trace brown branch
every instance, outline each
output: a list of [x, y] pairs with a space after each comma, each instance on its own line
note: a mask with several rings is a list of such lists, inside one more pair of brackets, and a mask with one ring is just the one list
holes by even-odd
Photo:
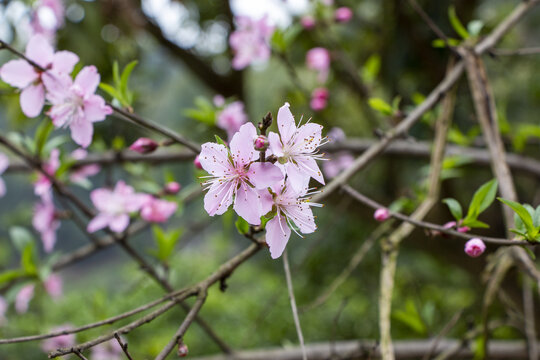
[[114, 336], [124, 353], [128, 359], [129, 360], [134, 360], [128, 351], [128, 346], [127, 342], [125, 343], [121, 340], [120, 336], [116, 333]]
[[529, 47], [531, 48], [509, 49], [500, 49], [502, 48], [493, 49], [489, 52], [496, 56], [516, 56], [531, 55], [535, 55], [540, 54], [540, 47]]

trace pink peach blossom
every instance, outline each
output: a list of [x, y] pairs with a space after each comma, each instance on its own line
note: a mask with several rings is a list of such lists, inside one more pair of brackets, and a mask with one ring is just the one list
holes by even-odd
[[40, 202], [36, 204], [32, 221], [33, 226], [40, 234], [44, 249], [48, 253], [52, 251], [56, 242], [56, 230], [60, 227], [60, 223], [55, 215], [55, 207], [53, 202], [51, 193], [47, 191], [41, 198]]
[[304, 15], [300, 20], [300, 22], [303, 28], [307, 30], [310, 30], [314, 28], [316, 24], [316, 21], [314, 17], [310, 15]]
[[24, 114], [29, 117], [37, 117], [41, 112], [45, 102], [46, 92], [45, 85], [47, 79], [51, 81], [58, 75], [68, 76], [72, 71], [79, 58], [74, 53], [67, 51], [60, 51], [55, 53], [53, 48], [44, 36], [39, 34], [33, 36], [27, 44], [25, 56], [48, 71], [42, 72], [31, 65], [25, 60], [12, 60], [3, 65], [0, 69], [0, 78], [5, 82], [13, 86], [22, 90], [20, 97], [20, 102], [21, 108]]
[[224, 108], [217, 116], [217, 126], [222, 129], [226, 131], [229, 139], [230, 140], [235, 133], [240, 129], [240, 127], [248, 121], [248, 118], [244, 110], [244, 104], [240, 101], [235, 101]]
[[48, 276], [48, 277], [44, 282], [43, 284], [46, 291], [52, 299], [57, 300], [62, 297], [63, 293], [63, 281], [61, 277], [56, 274], [52, 274]]
[[318, 81], [322, 83], [325, 82], [328, 76], [330, 65], [330, 54], [328, 50], [319, 46], [308, 51], [306, 55], [306, 63], [308, 68], [314, 70], [318, 72]]
[[337, 176], [340, 172], [350, 167], [355, 160], [354, 156], [350, 153], [345, 151], [346, 152], [340, 152], [333, 154], [329, 157], [327, 159], [323, 164], [323, 171], [325, 175], [329, 178], [333, 178]]
[[341, 23], [345, 23], [351, 20], [353, 16], [353, 13], [351, 9], [347, 7], [339, 7], [339, 8], [335, 10], [334, 17], [337, 22]]
[[124, 231], [129, 224], [130, 218], [129, 214], [140, 210], [147, 200], [148, 195], [136, 193], [132, 187], [127, 185], [122, 181], [118, 181], [114, 190], [103, 188], [93, 190], [90, 195], [92, 202], [99, 212], [89, 223], [87, 227], [87, 231], [92, 233], [104, 228], [108, 227], [114, 232], [120, 233]]
[[[269, 246], [272, 259], [280, 258], [287, 244], [291, 234], [291, 228], [301, 237], [300, 233], [306, 234], [315, 232], [316, 228], [314, 217], [310, 207], [315, 206], [320, 207], [320, 204], [310, 202], [310, 198], [306, 187], [299, 192], [295, 191], [289, 179], [282, 182], [278, 183], [272, 187], [273, 194], [263, 196], [263, 207], [269, 211], [274, 207], [276, 211], [276, 215], [266, 224], [266, 240]], [[296, 226], [300, 231], [295, 230]]]
[[473, 238], [466, 242], [465, 247], [465, 253], [471, 257], [477, 257], [483, 254], [486, 248], [485, 244], [481, 239], [477, 238]]
[[279, 166], [284, 170], [288, 177], [293, 188], [298, 192], [305, 188], [311, 176], [320, 183], [325, 184], [324, 179], [315, 160], [322, 160], [322, 154], [318, 154], [318, 147], [326, 142], [326, 139], [321, 136], [323, 126], [313, 123], [306, 123], [297, 127], [293, 116], [289, 108], [289, 104], [285, 103], [278, 111], [277, 120], [280, 135], [270, 132], [268, 137], [272, 153], [278, 157]]
[[[5, 154], [1, 153], [0, 154], [0, 175], [1, 175], [5, 172], [9, 165], [9, 159]], [[4, 196], [6, 192], [6, 188], [4, 180], [0, 176], [0, 198]]]
[[154, 198], [153, 196], [148, 196], [148, 198], [142, 207], [140, 212], [141, 216], [145, 221], [152, 222], [161, 223], [165, 222], [174, 214], [177, 209], [177, 203], [161, 199]]
[[181, 190], [182, 186], [177, 182], [171, 181], [173, 182], [169, 182], [166, 184], [165, 185], [164, 189], [167, 194], [176, 194]]
[[314, 89], [311, 95], [310, 106], [313, 110], [318, 111], [320, 111], [326, 108], [329, 95], [328, 89], [324, 88], [317, 88], [315, 89]]
[[258, 135], [253, 124], [246, 122], [232, 138], [230, 145], [230, 151], [224, 145], [213, 143], [206, 143], [202, 145], [202, 150], [199, 156], [200, 163], [205, 170], [211, 174], [203, 184], [207, 193], [204, 199], [204, 207], [210, 216], [223, 214], [233, 202], [235, 212], [249, 223], [255, 225], [260, 225], [260, 217], [266, 213], [262, 210], [260, 200], [260, 189], [264, 189], [283, 179], [283, 175], [278, 167], [270, 163], [253, 162], [260, 154], [253, 148], [253, 140]]
[[234, 53], [234, 57], [232, 61], [232, 67], [237, 70], [241, 70], [256, 61], [266, 61], [270, 57], [271, 51], [270, 47], [268, 43], [271, 36], [275, 28], [267, 23], [266, 16], [258, 20], [254, 20], [248, 17], [242, 16], [236, 17], [237, 29], [230, 35], [229, 42]]
[[35, 285], [33, 284], [29, 284], [22, 287], [17, 294], [15, 300], [15, 310], [19, 313], [24, 313], [28, 310], [29, 304], [33, 297], [34, 297], [34, 293]]
[[[88, 164], [90, 165], [85, 165], [77, 168], [71, 172], [69, 177], [71, 182], [79, 184], [84, 186], [87, 181], [89, 177], [96, 175], [101, 171], [101, 167], [96, 164]], [[77, 160], [82, 160], [86, 158], [88, 153], [85, 149], [79, 148], [75, 150], [70, 154], [72, 159]]]
[[100, 76], [94, 66], [86, 66], [79, 73], [74, 81], [68, 75], [61, 75], [53, 77], [45, 77], [43, 80], [48, 92], [46, 97], [53, 105], [49, 112], [55, 127], [69, 127], [71, 131], [71, 135], [75, 143], [84, 148], [88, 147], [92, 141], [93, 133], [93, 123], [104, 120], [106, 116], [112, 113], [112, 109], [105, 102], [103, 98], [95, 93], [100, 81]]
[[115, 340], [109, 340], [111, 341], [104, 342], [92, 347], [91, 358], [93, 360], [121, 360], [123, 355], [123, 351], [119, 343]]
[[[56, 172], [60, 166], [60, 151], [57, 149], [53, 149], [50, 154], [49, 160], [43, 165], [43, 169], [50, 177], [54, 177]], [[34, 184], [34, 193], [39, 196], [44, 196], [49, 193], [52, 185], [51, 180], [44, 174], [40, 172], [37, 180]]]
[[[70, 348], [74, 346], [76, 339], [75, 334], [67, 334], [63, 335], [60, 335], [52, 338], [46, 339], [41, 342], [41, 349], [45, 352], [49, 352], [54, 351], [61, 348]], [[51, 332], [57, 332], [62, 331], [69, 330], [73, 328], [71, 324], [67, 324], [51, 329]]]
[[53, 40], [56, 34], [56, 31], [64, 25], [65, 10], [61, 0], [39, 0], [34, 10], [31, 15], [31, 20], [30, 24], [32, 29], [35, 34], [41, 34], [46, 37], [49, 41]]

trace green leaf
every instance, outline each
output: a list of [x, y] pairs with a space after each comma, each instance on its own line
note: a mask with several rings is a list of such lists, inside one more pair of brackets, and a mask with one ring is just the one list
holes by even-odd
[[456, 220], [461, 220], [463, 215], [462, 208], [458, 201], [452, 198], [446, 198], [441, 201], [447, 205], [451, 213]]
[[287, 43], [286, 43], [284, 31], [280, 29], [276, 29], [272, 35], [270, 39], [270, 43], [272, 47], [276, 50], [281, 53], [285, 52], [287, 48]]
[[[446, 46], [446, 42], [442, 39], [436, 39], [432, 41], [432, 47], [437, 48], [445, 48]], [[455, 47], [460, 45], [460, 40], [452, 38], [448, 38], [447, 41], [449, 45]]]
[[540, 204], [535, 210], [532, 216], [533, 220], [533, 226], [537, 228], [540, 227]]
[[128, 93], [128, 84], [129, 78], [133, 70], [138, 63], [138, 62], [139, 61], [135, 60], [126, 65], [122, 73], [120, 81], [120, 93], [124, 95], [124, 98]]
[[35, 246], [34, 242], [29, 242], [25, 247], [22, 254], [21, 259], [21, 266], [24, 270], [26, 274], [31, 275], [37, 275], [38, 271], [37, 262], [37, 256], [35, 250]]
[[6, 283], [19, 278], [24, 277], [27, 275], [24, 271], [23, 271], [19, 269], [15, 270], [8, 270], [1, 273], [0, 274], [0, 284]]
[[470, 36], [478, 36], [484, 26], [484, 23], [480, 20], [473, 20], [469, 22], [467, 26], [468, 34], [469, 32]]
[[241, 235], [245, 235], [245, 234], [249, 233], [250, 226], [248, 222], [241, 217], [238, 217], [238, 218], [235, 223], [235, 225], [238, 231]]
[[532, 217], [528, 210], [522, 205], [514, 201], [508, 200], [501, 198], [496, 198], [500, 201], [511, 208], [520, 218], [524, 225], [527, 232], [527, 239], [532, 240], [537, 236], [538, 230], [534, 226]]
[[448, 12], [448, 16], [451, 24], [453, 28], [456, 32], [459, 35], [465, 40], [469, 38], [469, 34], [457, 16], [455, 9], [453, 5], [449, 7]]
[[391, 105], [386, 102], [382, 99], [378, 98], [371, 98], [370, 97], [369, 102], [370, 107], [384, 115], [390, 116], [393, 115], [393, 109]]
[[159, 226], [153, 224], [152, 230], [158, 249], [151, 252], [155, 257], [164, 262], [167, 262], [172, 255], [174, 251], [176, 245], [182, 234], [182, 229], [173, 230], [168, 232], [164, 232]]
[[120, 100], [121, 96], [120, 92], [119, 92], [112, 86], [105, 83], [100, 83], [99, 86], [99, 88], [106, 92], [108, 94], [112, 97], [118, 100]]
[[363, 78], [366, 82], [371, 83], [375, 80], [379, 73], [381, 65], [381, 60], [379, 54], [372, 54], [366, 61], [362, 67], [361, 73]]
[[398, 310], [393, 313], [392, 316], [394, 318], [410, 328], [417, 333], [421, 335], [427, 335], [427, 330], [426, 326], [419, 313], [414, 303], [411, 299], [407, 299], [405, 306], [405, 310]]
[[43, 148], [49, 136], [54, 128], [54, 126], [52, 122], [47, 120], [41, 122], [36, 131], [35, 136], [36, 150], [36, 154], [39, 158], [40, 157], [43, 150]]
[[115, 88], [119, 88], [121, 83], [120, 79], [119, 70], [119, 66], [117, 61], [114, 61], [113, 66], [113, 79], [115, 86]]
[[35, 240], [31, 232], [25, 228], [17, 226], [9, 228], [9, 235], [12, 242], [16, 249], [22, 254], [24, 250], [28, 244], [33, 244]]
[[215, 135], [216, 141], [217, 143], [225, 146], [226, 148], [227, 146], [226, 142], [217, 135]]
[[494, 179], [482, 185], [474, 194], [470, 204], [466, 218], [466, 220], [475, 220], [483, 211], [489, 207], [495, 198], [497, 190], [498, 184], [496, 179]]
[[529, 247], [525, 246], [521, 246], [527, 253], [534, 262], [536, 259], [536, 255], [534, 253]]
[[483, 222], [476, 219], [472, 220], [464, 220], [463, 223], [464, 226], [467, 226], [471, 228], [489, 228], [489, 225]]

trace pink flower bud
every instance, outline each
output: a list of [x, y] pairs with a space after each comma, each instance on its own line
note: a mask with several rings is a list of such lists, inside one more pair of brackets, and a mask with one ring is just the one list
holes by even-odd
[[390, 217], [389, 210], [385, 208], [378, 208], [374, 213], [374, 217], [376, 221], [382, 222], [386, 220]]
[[263, 151], [267, 149], [269, 145], [269, 142], [266, 136], [262, 135], [259, 135], [254, 141], [254, 146], [255, 150], [259, 151]]
[[481, 255], [485, 250], [486, 246], [482, 240], [478, 238], [473, 238], [468, 241], [465, 245], [465, 253], [471, 257], [477, 257]]
[[315, 27], [316, 23], [315, 19], [311, 16], [310, 15], [306, 15], [301, 18], [300, 21], [301, 24], [304, 29], [309, 30], [313, 29]]
[[470, 227], [466, 226], [460, 226], [462, 227], [458, 227], [457, 230], [457, 231], [461, 233], [465, 233], [469, 231], [470, 231]]
[[329, 94], [328, 90], [325, 88], [315, 88], [312, 93], [312, 97], [310, 102], [310, 106], [313, 110], [318, 111], [323, 110], [327, 105]]
[[202, 169], [202, 167], [201, 163], [199, 159], [199, 155], [197, 155], [194, 160], [194, 166], [198, 169]]
[[181, 185], [177, 182], [170, 182], [165, 185], [164, 189], [167, 194], [176, 194], [180, 191], [181, 187]]
[[148, 138], [139, 138], [129, 147], [131, 150], [137, 152], [141, 154], [146, 154], [150, 153], [154, 151], [158, 148], [159, 144], [153, 140]]
[[182, 341], [178, 346], [178, 353], [177, 351], [178, 357], [185, 357], [188, 355], [189, 351], [188, 347]]
[[452, 221], [445, 223], [443, 226], [444, 229], [451, 229], [457, 225], [455, 221]]
[[335, 10], [334, 17], [337, 22], [344, 23], [350, 21], [353, 16], [353, 13], [351, 9], [347, 7], [341, 7]]

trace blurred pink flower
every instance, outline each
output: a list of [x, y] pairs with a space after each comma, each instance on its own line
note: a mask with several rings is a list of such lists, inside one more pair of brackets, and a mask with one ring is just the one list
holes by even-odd
[[43, 34], [50, 42], [54, 39], [57, 30], [63, 26], [64, 24], [65, 9], [61, 0], [39, 0], [31, 15], [31, 22], [30, 24], [32, 29], [35, 34]]
[[232, 61], [232, 67], [238, 71], [248, 66], [255, 61], [265, 61], [270, 57], [271, 51], [270, 47], [268, 43], [271, 36], [275, 28], [268, 24], [266, 16], [258, 20], [254, 20], [245, 16], [236, 17], [237, 29], [230, 35], [229, 42], [234, 53], [234, 57]]
[[217, 116], [217, 126], [227, 132], [228, 137], [229, 141], [235, 133], [240, 129], [240, 127], [248, 121], [248, 118], [244, 110], [244, 104], [240, 101], [235, 101], [224, 108]]
[[[1, 153], [0, 154], [0, 175], [1, 175], [5, 172], [9, 165], [9, 159], [5, 154]], [[4, 180], [0, 176], [0, 198], [4, 196], [6, 192], [6, 188]]]
[[7, 323], [6, 313], [8, 308], [8, 304], [6, 300], [1, 296], [0, 297], [0, 326], [2, 326]]
[[[45, 352], [49, 352], [54, 351], [61, 348], [70, 348], [75, 345], [76, 337], [75, 339], [75, 334], [66, 334], [43, 340], [41, 343], [41, 349]], [[51, 332], [55, 332], [69, 330], [73, 328], [71, 324], [66, 324], [52, 329], [51, 328]]]
[[314, 17], [310, 15], [304, 15], [300, 20], [300, 22], [303, 28], [307, 30], [310, 30], [314, 28], [316, 24], [316, 21]]
[[481, 239], [477, 238], [473, 238], [466, 242], [465, 247], [465, 253], [471, 257], [477, 257], [483, 254], [486, 248], [485, 244]]
[[194, 164], [195, 168], [200, 169], [202, 169], [202, 167], [199, 157], [199, 155], [197, 155], [194, 160]]
[[340, 7], [334, 12], [334, 17], [336, 21], [341, 23], [345, 23], [351, 20], [353, 16], [353, 13], [351, 9], [347, 7]]
[[334, 127], [330, 129], [331, 130], [327, 133], [327, 137], [329, 141], [336, 142], [341, 142], [345, 140], [346, 138], [345, 132], [339, 127]]
[[17, 294], [15, 300], [15, 310], [19, 313], [24, 313], [28, 310], [29, 304], [32, 299], [34, 295], [35, 284], [29, 284], [22, 287]]
[[143, 205], [140, 213], [142, 218], [146, 221], [151, 222], [162, 223], [167, 221], [175, 212], [177, 208], [177, 203], [161, 199], [158, 199], [152, 196], [148, 196], [147, 200]]
[[258, 133], [252, 123], [245, 123], [233, 137], [230, 143], [230, 152], [224, 145], [213, 143], [204, 143], [199, 158], [202, 167], [211, 174], [203, 184], [205, 190], [209, 190], [204, 198], [204, 207], [210, 216], [223, 214], [233, 202], [235, 212], [253, 226], [261, 224], [260, 217], [266, 213], [261, 210], [260, 195], [260, 190], [265, 189], [283, 178], [283, 174], [278, 167], [270, 163], [253, 162], [260, 154], [253, 148], [253, 142]]
[[32, 221], [33, 226], [40, 234], [44, 249], [48, 253], [53, 250], [56, 240], [56, 230], [60, 227], [60, 223], [55, 215], [55, 207], [53, 202], [51, 193], [47, 191], [41, 198], [40, 202], [37, 203], [34, 209], [34, 213]]
[[44, 282], [44, 287], [46, 291], [52, 299], [56, 300], [62, 297], [63, 293], [63, 281], [61, 277], [59, 275], [55, 274], [51, 274]]
[[355, 160], [354, 156], [348, 152], [338, 152], [340, 153], [333, 154], [329, 157], [327, 157], [327, 161], [323, 162], [323, 171], [325, 175], [329, 178], [333, 178], [337, 176], [340, 172], [350, 167]]
[[41, 113], [45, 102], [45, 89], [44, 84], [47, 79], [52, 81], [52, 79], [61, 74], [66, 76], [71, 73], [75, 65], [79, 60], [78, 56], [71, 52], [67, 51], [60, 51], [55, 53], [53, 48], [44, 36], [39, 34], [33, 36], [28, 43], [25, 54], [28, 58], [44, 68], [51, 71], [42, 72], [35, 68], [24, 60], [12, 60], [3, 65], [0, 69], [0, 78], [5, 82], [17, 88], [22, 89], [20, 96], [20, 103], [23, 113], [29, 117], [35, 117]]
[[461, 226], [457, 228], [457, 231], [461, 233], [465, 233], [469, 231], [470, 231], [470, 227], [466, 226]]
[[329, 94], [328, 90], [325, 88], [317, 88], [315, 89], [314, 89], [311, 95], [310, 107], [314, 110], [317, 111], [323, 110], [327, 105]]
[[142, 137], [138, 139], [128, 148], [131, 150], [137, 152], [141, 154], [147, 154], [152, 152], [156, 150], [159, 146], [159, 145], [155, 140], [148, 138], [147, 138]]
[[385, 208], [378, 208], [374, 213], [374, 219], [380, 222], [382, 222], [388, 219], [390, 216], [389, 210]]
[[118, 181], [113, 191], [106, 188], [95, 189], [91, 192], [90, 197], [94, 205], [99, 212], [89, 223], [87, 227], [87, 231], [92, 233], [108, 226], [112, 231], [119, 233], [124, 231], [129, 224], [130, 218], [129, 214], [140, 210], [143, 205], [147, 200], [148, 195], [136, 193], [132, 187], [127, 185], [122, 181]]
[[318, 81], [322, 83], [325, 82], [328, 76], [330, 65], [330, 54], [328, 50], [319, 46], [308, 51], [306, 55], [306, 64], [308, 68], [314, 70], [318, 72]]
[[213, 97], [213, 104], [217, 107], [221, 107], [225, 105], [225, 97], [222, 95], [218, 94]]
[[[50, 154], [49, 161], [43, 164], [43, 169], [49, 176], [53, 177], [60, 166], [60, 158], [59, 160], [60, 152], [58, 149], [53, 149]], [[34, 184], [34, 193], [39, 196], [43, 197], [48, 193], [50, 189], [52, 184], [50, 179], [42, 173], [40, 172], [37, 180]]]
[[322, 126], [314, 123], [306, 123], [302, 125], [300, 120], [297, 128], [294, 117], [289, 108], [289, 103], [285, 103], [278, 111], [277, 120], [279, 135], [271, 131], [268, 137], [272, 153], [278, 157], [278, 164], [286, 173], [292, 187], [298, 192], [302, 191], [309, 181], [310, 176], [322, 184], [325, 183], [316, 160], [322, 159], [322, 155], [318, 153], [318, 147], [324, 144], [326, 139], [322, 137]]
[[47, 89], [47, 98], [53, 105], [49, 112], [54, 124], [57, 128], [62, 127], [69, 126], [71, 131], [71, 135], [75, 143], [84, 148], [88, 147], [92, 141], [93, 133], [93, 122], [103, 121], [107, 115], [112, 114], [112, 109], [106, 104], [103, 98], [95, 93], [100, 81], [100, 76], [94, 66], [85, 66], [78, 74], [74, 81], [68, 76], [64, 74], [57, 76], [44, 78], [44, 83]]
[[92, 348], [91, 357], [92, 360], [121, 360], [123, 355], [123, 351], [118, 341], [114, 340], [109, 340], [111, 341], [104, 342], [97, 345]]
[[273, 194], [267, 193], [263, 198], [263, 202], [265, 210], [270, 211], [274, 206], [276, 210], [276, 215], [266, 224], [266, 240], [269, 246], [272, 259], [280, 258], [287, 244], [291, 234], [291, 228], [301, 237], [300, 233], [295, 230], [295, 225], [302, 234], [312, 233], [317, 229], [312, 211], [310, 207], [315, 206], [319, 207], [322, 205], [311, 202], [308, 196], [308, 189], [304, 188], [298, 192], [294, 190], [289, 177], [283, 182], [278, 183], [272, 187]]
[[[88, 179], [88, 177], [96, 175], [100, 172], [101, 168], [98, 164], [90, 164], [77, 168], [70, 173], [70, 181], [74, 183], [84, 184]], [[70, 153], [72, 159], [77, 160], [81, 160], [85, 159], [88, 153], [85, 149], [79, 148]]]

